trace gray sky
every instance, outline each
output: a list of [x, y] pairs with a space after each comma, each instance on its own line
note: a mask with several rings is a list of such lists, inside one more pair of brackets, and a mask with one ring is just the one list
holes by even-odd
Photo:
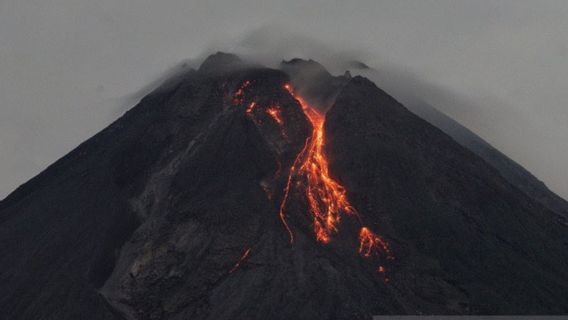
[[271, 55], [276, 59], [299, 56], [328, 61], [334, 56], [359, 58], [382, 71], [397, 70], [425, 85], [408, 84], [425, 100], [468, 127], [527, 168], [554, 190], [566, 198], [568, 194], [568, 2], [563, 0], [367, 0], [363, 1], [281, 0], [212, 1], [172, 0], [0, 0], [0, 199], [117, 118], [132, 101], [132, 95], [182, 60], [201, 56], [206, 52], [219, 49]]

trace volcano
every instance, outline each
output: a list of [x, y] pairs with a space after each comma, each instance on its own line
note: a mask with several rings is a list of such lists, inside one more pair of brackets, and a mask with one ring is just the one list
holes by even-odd
[[249, 63], [232, 54], [218, 53], [208, 57], [198, 69], [178, 74], [161, 85], [122, 117], [9, 195], [0, 205], [0, 319], [371, 319], [373, 315], [419, 314], [568, 314], [568, 228], [555, 211], [522, 191], [485, 160], [409, 110], [363, 76], [333, 76], [315, 61], [298, 59], [283, 62], [278, 69]]

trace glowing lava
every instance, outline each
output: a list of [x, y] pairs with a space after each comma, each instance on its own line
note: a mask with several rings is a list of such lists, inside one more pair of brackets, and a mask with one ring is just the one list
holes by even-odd
[[268, 114], [277, 124], [282, 125], [283, 123], [283, 121], [280, 110], [278, 106], [271, 106], [267, 108], [266, 111]]
[[[300, 104], [304, 113], [313, 126], [312, 136], [308, 138], [304, 147], [296, 158], [294, 163], [291, 167], [284, 193], [284, 197], [280, 207], [280, 216], [290, 236], [290, 243], [294, 241], [293, 233], [286, 221], [285, 208], [293, 177], [297, 176], [305, 192], [313, 222], [314, 233], [317, 241], [326, 244], [330, 242], [333, 234], [338, 233], [342, 215], [355, 216], [361, 224], [361, 219], [354, 208], [347, 199], [346, 189], [330, 176], [327, 157], [324, 150], [325, 142], [324, 127], [325, 115], [309, 105], [305, 100], [295, 94], [291, 86], [287, 83], [284, 87]], [[391, 255], [387, 242], [363, 225], [359, 234], [359, 253], [367, 259], [385, 252], [390, 259]], [[387, 270], [381, 265], [377, 270], [381, 274]]]
[[[373, 255], [379, 255], [381, 251], [388, 253], [386, 254], [390, 254], [389, 248], [386, 242], [382, 238], [375, 234], [366, 227], [362, 227], [360, 230], [359, 237], [360, 246], [359, 247], [359, 253], [365, 257], [370, 257]], [[379, 268], [379, 272], [384, 272], [384, 267], [380, 266]]]
[[230, 271], [229, 269], [229, 273], [232, 273], [238, 269], [241, 264], [249, 255], [251, 251], [251, 248], [247, 248], [247, 249], [244, 253], [236, 263]]
[[[313, 130], [311, 135], [306, 141], [304, 146], [295, 159], [290, 169], [283, 192], [283, 196], [279, 211], [280, 218], [289, 235], [290, 243], [294, 243], [294, 234], [286, 218], [286, 207], [292, 186], [304, 192], [307, 200], [314, 233], [316, 240], [324, 244], [328, 244], [339, 230], [340, 223], [344, 216], [353, 216], [361, 223], [361, 218], [353, 206], [348, 201], [345, 188], [330, 176], [328, 161], [325, 152], [325, 136], [324, 132], [325, 114], [312, 107], [301, 97], [295, 93], [289, 83], [283, 86], [300, 104], [305, 115], [312, 125]], [[364, 258], [380, 257], [383, 252], [388, 258], [392, 258], [390, 250], [386, 241], [366, 227], [362, 225], [359, 232], [359, 252]], [[272, 105], [265, 108], [265, 112], [281, 127], [284, 123], [279, 106]], [[242, 103], [245, 89], [250, 85], [251, 81], [245, 81], [235, 93], [233, 102]], [[245, 110], [250, 115], [257, 106], [256, 102], [251, 102]], [[240, 260], [230, 272], [233, 272], [248, 255], [251, 249], [248, 249]], [[381, 265], [376, 270], [380, 273], [385, 273], [385, 267]]]
[[[345, 188], [335, 181], [329, 174], [328, 162], [324, 150], [325, 141], [324, 130], [325, 114], [321, 113], [314, 108], [308, 105], [305, 100], [300, 97], [295, 95], [290, 85], [285, 85], [285, 89], [287, 90], [295, 97], [302, 107], [304, 113], [312, 125], [313, 129], [312, 135], [308, 140], [305, 148], [301, 151], [296, 160], [302, 159], [301, 165], [291, 167], [290, 177], [294, 174], [304, 178], [303, 181], [310, 212], [312, 216], [314, 232], [317, 240], [323, 243], [330, 243], [332, 235], [338, 231], [338, 227], [343, 214], [352, 215], [358, 215], [347, 199]], [[283, 216], [283, 211], [285, 206], [281, 206], [281, 216]]]
[[245, 90], [252, 84], [252, 81], [248, 80], [245, 80], [241, 85], [235, 92], [233, 96], [233, 105], [237, 105], [242, 103], [244, 99]]
[[251, 102], [249, 106], [246, 109], [246, 113], [251, 114], [255, 108], [256, 106], [256, 102]]

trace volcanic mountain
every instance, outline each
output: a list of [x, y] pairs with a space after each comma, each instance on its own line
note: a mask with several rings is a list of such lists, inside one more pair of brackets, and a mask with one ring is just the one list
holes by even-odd
[[199, 69], [176, 75], [140, 101], [130, 111], [0, 202], [0, 319], [367, 319], [380, 314], [555, 314], [568, 312], [568, 230], [555, 212], [504, 178], [496, 168], [437, 128], [411, 112], [363, 76], [332, 76], [317, 62], [298, 59], [283, 62], [278, 70], [248, 63], [231, 54], [217, 53], [206, 59]]

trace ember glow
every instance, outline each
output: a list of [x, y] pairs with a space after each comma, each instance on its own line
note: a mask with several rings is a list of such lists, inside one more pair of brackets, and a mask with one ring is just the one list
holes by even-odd
[[245, 90], [253, 83], [249, 80], [245, 80], [241, 85], [235, 92], [233, 96], [233, 105], [237, 105], [242, 103], [244, 98]]
[[[379, 236], [375, 234], [366, 227], [362, 227], [360, 230], [359, 237], [360, 246], [359, 247], [359, 253], [365, 257], [370, 257], [374, 255], [378, 255], [383, 252], [390, 254], [389, 248], [386, 242]], [[379, 269], [380, 272], [384, 272], [384, 267], [380, 266]]]
[[255, 107], [256, 107], [256, 102], [251, 102], [248, 107], [247, 106], [246, 113], [248, 113], [249, 114], [253, 112]]
[[271, 106], [267, 108], [266, 111], [268, 114], [277, 124], [282, 125], [283, 123], [283, 121], [280, 110], [278, 106]]
[[312, 135], [308, 140], [306, 146], [299, 155], [297, 159], [302, 158], [302, 161], [300, 165], [291, 169], [290, 175], [297, 175], [304, 178], [299, 181], [303, 181], [305, 191], [313, 221], [314, 234], [318, 241], [324, 243], [329, 243], [333, 234], [337, 232], [343, 214], [350, 215], [358, 215], [347, 199], [345, 188], [335, 181], [329, 174], [328, 161], [324, 151], [325, 140], [324, 131], [325, 114], [321, 113], [311, 106], [303, 99], [294, 93], [290, 85], [285, 85], [285, 89], [287, 90], [295, 97], [302, 107], [304, 113], [312, 125], [313, 129]]

